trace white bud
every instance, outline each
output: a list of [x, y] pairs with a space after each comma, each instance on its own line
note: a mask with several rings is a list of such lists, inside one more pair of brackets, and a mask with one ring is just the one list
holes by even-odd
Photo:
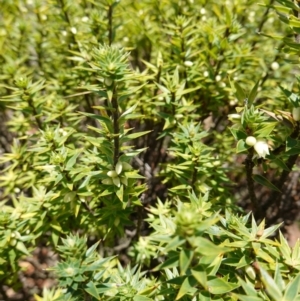
[[279, 69], [280, 66], [279, 65], [275, 60], [271, 65], [271, 67], [274, 71], [278, 69]]
[[221, 80], [223, 78], [219, 75], [218, 74], [215, 78], [215, 79], [217, 82]]
[[82, 16], [82, 20], [81, 18], [82, 22], [86, 22], [85, 23], [89, 21], [89, 20], [88, 16], [84, 16], [83, 18]]
[[208, 71], [204, 71], [203, 75], [204, 77], [208, 77], [209, 76], [209, 72]]
[[292, 114], [293, 118], [295, 121], [299, 121], [300, 119], [300, 107], [295, 108], [295, 106], [292, 111]]
[[229, 114], [228, 117], [228, 119], [233, 120], [237, 120], [241, 119], [241, 115], [239, 114]]
[[245, 141], [247, 145], [252, 146], [254, 146], [255, 145], [257, 141], [255, 137], [251, 136], [249, 136], [245, 139], [247, 140]]
[[71, 27], [70, 30], [75, 36], [77, 33], [77, 29], [75, 27]]
[[186, 67], [189, 67], [193, 66], [193, 62], [191, 61], [185, 61], [184, 64]]

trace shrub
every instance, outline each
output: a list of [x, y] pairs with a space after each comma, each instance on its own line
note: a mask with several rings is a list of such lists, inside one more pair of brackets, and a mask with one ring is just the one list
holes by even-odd
[[[293, 63], [298, 63], [299, 37], [299, 6], [290, 0], [271, 1], [258, 5], [252, 1], [154, 1], [106, 0], [101, 2], [60, 0], [56, 2], [35, 0], [31, 1], [0, 1], [4, 13], [0, 21], [1, 64], [0, 113], [2, 117], [1, 158], [0, 265], [1, 294], [6, 298], [5, 287], [20, 288], [20, 259], [29, 257], [37, 247], [46, 246], [60, 256], [56, 266], [50, 268], [58, 280], [57, 287], [44, 291], [43, 297], [35, 296], [36, 300], [243, 300], [299, 300], [299, 242], [292, 250], [278, 229], [282, 220], [288, 225], [297, 219], [297, 171], [293, 174], [299, 153], [299, 98]], [[37, 292], [24, 292], [24, 300]]]

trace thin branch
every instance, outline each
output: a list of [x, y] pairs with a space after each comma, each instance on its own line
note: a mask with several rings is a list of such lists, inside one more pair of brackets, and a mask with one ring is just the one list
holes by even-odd
[[120, 146], [119, 135], [120, 131], [119, 124], [118, 118], [119, 120], [119, 110], [117, 96], [116, 86], [114, 84], [112, 100], [111, 101], [113, 109], [112, 115], [113, 119], [114, 137], [114, 165], [116, 165], [118, 161], [119, 157]]
[[252, 147], [248, 150], [248, 154], [244, 164], [245, 164], [247, 181], [247, 185], [250, 199], [252, 206], [252, 210], [254, 211], [258, 211], [259, 209], [258, 203], [257, 200], [255, 193], [254, 182], [252, 177], [254, 164], [252, 158], [253, 160], [253, 155], [254, 151]]

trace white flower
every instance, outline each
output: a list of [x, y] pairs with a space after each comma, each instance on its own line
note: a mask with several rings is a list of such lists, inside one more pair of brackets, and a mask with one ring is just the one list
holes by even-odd
[[292, 113], [293, 118], [295, 121], [299, 121], [300, 119], [300, 107], [295, 108], [294, 106]]
[[249, 136], [245, 139], [247, 140], [245, 141], [247, 145], [252, 146], [254, 146], [255, 145], [257, 141], [255, 137], [251, 136]]
[[266, 155], [267, 155], [271, 154], [269, 152], [269, 148], [268, 144], [264, 141], [257, 141], [254, 146], [254, 148], [256, 152], [257, 153], [259, 158], [264, 158], [265, 160]]
[[208, 71], [204, 71], [203, 75], [204, 77], [208, 77], [209, 76], [209, 72]]

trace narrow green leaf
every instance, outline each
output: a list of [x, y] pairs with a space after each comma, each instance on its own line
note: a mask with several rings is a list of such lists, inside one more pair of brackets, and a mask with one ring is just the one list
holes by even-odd
[[196, 268], [191, 270], [192, 275], [194, 276], [196, 280], [200, 283], [205, 290], [207, 290], [207, 275], [206, 270], [208, 270], [203, 267], [205, 266], [199, 265]]
[[117, 190], [116, 194], [120, 201], [123, 202], [124, 189], [124, 185], [120, 185], [122, 186]]
[[175, 250], [183, 244], [185, 243], [185, 239], [181, 239], [179, 236], [175, 236], [166, 246], [164, 249], [165, 252], [167, 252]]
[[239, 140], [236, 147], [236, 153], [239, 153], [247, 151], [251, 146], [247, 145], [245, 142], [245, 140]]
[[140, 132], [129, 134], [121, 138], [122, 139], [126, 137], [126, 140], [129, 140], [134, 139], [147, 134], [153, 131], [151, 131], [150, 129], [150, 131], [146, 131]]
[[175, 300], [178, 300], [187, 294], [193, 294], [197, 291], [194, 287], [197, 283], [194, 277], [190, 276], [188, 277], [186, 277], [180, 288], [180, 289], [177, 295]]
[[87, 285], [87, 288], [85, 288], [85, 291], [98, 300], [100, 300], [100, 296], [95, 285], [91, 280]]
[[247, 134], [245, 132], [241, 131], [238, 129], [234, 128], [230, 128], [230, 130], [235, 139], [235, 140], [239, 140], [244, 139], [244, 141], [247, 137]]
[[194, 252], [190, 250], [182, 249], [180, 253], [179, 260], [180, 274], [183, 275], [184, 275], [189, 267], [190, 264], [193, 258]]
[[290, 170], [287, 166], [281, 159], [277, 158], [274, 155], [274, 159], [271, 155], [270, 158], [272, 161], [272, 163], [274, 163], [279, 167], [283, 169], [283, 170], [290, 171]]
[[252, 175], [253, 180], [258, 183], [269, 188], [270, 189], [277, 191], [281, 193], [281, 192], [275, 185], [270, 182], [264, 177], [258, 174], [253, 174], [255, 175]]
[[276, 284], [273, 278], [269, 275], [267, 271], [266, 271], [261, 267], [260, 266], [261, 280], [265, 286], [267, 291], [267, 293], [270, 297], [276, 301], [282, 301], [282, 293]]
[[[280, 272], [280, 268], [278, 263], [276, 263], [276, 267], [274, 276], [274, 280], [279, 289], [282, 291], [285, 289], [285, 285], [286, 286], [284, 281]], [[286, 297], [285, 300], [287, 301]], [[286, 291], [285, 293], [287, 293]]]
[[278, 123], [276, 122], [270, 122], [266, 124], [264, 124], [262, 128], [256, 131], [255, 130], [255, 135], [253, 135], [257, 138], [264, 138], [270, 135], [271, 133], [274, 129]]
[[242, 279], [238, 277], [239, 282], [241, 285], [247, 296], [251, 296], [252, 297], [257, 296], [257, 292], [256, 292], [255, 288], [252, 283], [247, 281], [247, 282]]
[[235, 297], [239, 300], [244, 301], [264, 301], [266, 300], [259, 297], [255, 296], [250, 296], [235, 294], [231, 295]]
[[99, 121], [104, 123], [107, 127], [110, 132], [113, 132], [113, 125], [111, 120], [107, 117], [102, 116], [100, 115], [94, 114], [83, 112], [78, 112], [81, 114], [94, 119], [99, 120]]
[[295, 301], [297, 296], [298, 296], [299, 291], [300, 287], [300, 274], [298, 274], [288, 285], [286, 290], [284, 294], [284, 300], [287, 301]]
[[216, 277], [215, 279], [215, 277], [212, 279], [207, 281], [208, 289], [212, 294], [223, 294], [231, 291], [239, 287], [240, 286], [239, 284], [231, 283], [230, 283], [226, 281], [222, 278]]
[[121, 114], [120, 119], [125, 116], [132, 113], [136, 108], [137, 107], [139, 103], [138, 102], [136, 103], [124, 112]]
[[68, 161], [65, 167], [65, 170], [71, 170], [74, 165], [75, 164], [78, 157], [80, 153], [81, 152], [76, 152]]
[[140, 295], [136, 295], [133, 299], [133, 301], [153, 301], [153, 299], [145, 296]]
[[234, 82], [234, 86], [236, 90], [235, 93], [236, 96], [239, 101], [243, 103], [246, 98], [245, 92], [244, 91], [240, 85], [239, 86], [238, 82]]
[[256, 97], [258, 88], [259, 86], [260, 80], [258, 80], [250, 92], [248, 98], [248, 102], [250, 106], [252, 105]]
[[207, 239], [206, 239], [202, 237], [190, 237], [192, 238], [188, 238], [189, 243], [194, 246], [198, 246], [195, 251], [200, 254], [202, 255], [209, 256], [217, 256], [223, 253], [227, 252], [231, 250], [230, 248], [222, 247], [218, 245], [216, 245]]
[[86, 251], [85, 255], [86, 259], [88, 257], [95, 251], [99, 244], [99, 242], [98, 242], [94, 244]]
[[177, 267], [179, 262], [179, 256], [177, 255], [178, 256], [173, 256], [169, 258], [164, 262], [153, 269], [153, 271], [158, 271], [162, 269], [167, 268]]
[[18, 241], [16, 245], [16, 249], [20, 251], [24, 254], [29, 256], [30, 254], [25, 245], [22, 241]]

